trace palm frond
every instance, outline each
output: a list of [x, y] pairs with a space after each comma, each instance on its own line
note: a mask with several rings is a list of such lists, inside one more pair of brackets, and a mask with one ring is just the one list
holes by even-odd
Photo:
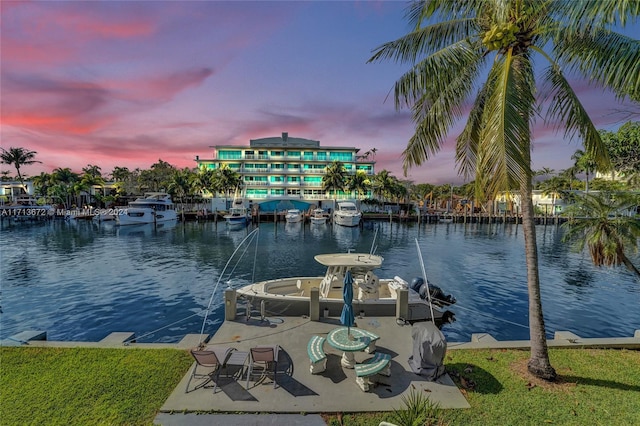
[[407, 8], [406, 17], [413, 30], [419, 28], [426, 22], [432, 18], [436, 17], [441, 20], [452, 20], [469, 16], [475, 16], [477, 11], [482, 7], [486, 7], [487, 0], [413, 0]]
[[395, 85], [395, 102], [396, 108], [413, 105], [422, 98], [425, 104], [432, 103], [441, 96], [442, 92], [447, 90], [452, 83], [470, 67], [475, 68], [475, 64], [481, 59], [481, 52], [469, 44], [467, 40], [456, 43], [448, 46], [427, 57], [398, 79]]
[[418, 57], [432, 54], [452, 43], [456, 43], [472, 35], [476, 32], [475, 24], [473, 19], [465, 18], [436, 23], [427, 27], [417, 29], [406, 35], [394, 41], [388, 42], [374, 49], [374, 54], [366, 63], [390, 59], [398, 63], [414, 63]]
[[565, 127], [565, 136], [573, 137], [577, 132], [584, 142], [585, 150], [595, 161], [598, 169], [606, 170], [610, 168], [610, 163], [607, 149], [603, 142], [599, 133], [577, 96], [557, 65], [552, 64], [547, 70], [544, 76], [545, 82], [549, 87], [549, 106], [547, 110], [547, 120], [552, 121], [556, 120]]
[[[403, 153], [403, 166], [405, 173], [409, 167], [421, 164], [438, 151], [448, 131], [456, 119], [462, 116], [461, 106], [468, 97], [472, 90], [482, 64], [482, 53], [467, 46], [463, 54], [454, 54], [459, 49], [451, 49], [450, 54], [433, 60], [428, 58], [420, 65], [424, 67], [433, 67], [432, 81], [426, 82], [434, 87], [425, 88], [423, 95], [415, 101], [413, 107], [413, 119], [416, 124], [416, 130]], [[428, 65], [432, 61], [436, 62]]]
[[463, 175], [465, 179], [470, 178], [475, 169], [478, 158], [478, 149], [481, 134], [484, 123], [482, 119], [486, 102], [490, 92], [490, 89], [493, 85], [493, 81], [488, 79], [479, 91], [469, 114], [467, 122], [463, 131], [456, 140], [456, 162], [459, 172]]
[[483, 151], [484, 155], [476, 173], [489, 175], [487, 191], [491, 195], [503, 190], [518, 188], [522, 184], [531, 180], [530, 159], [530, 130], [529, 125], [535, 101], [534, 96], [534, 85], [530, 60], [526, 55], [513, 55], [511, 50], [497, 60], [490, 72], [495, 83], [485, 106], [483, 119], [485, 123], [480, 140], [479, 151]]
[[611, 31], [600, 29], [585, 33], [574, 33], [570, 31], [563, 31], [559, 33], [557, 42], [555, 44], [555, 52], [559, 62], [568, 64], [570, 69], [578, 72], [601, 85], [614, 91], [618, 98], [623, 99], [627, 96], [634, 101], [640, 101], [640, 41], [631, 38]]
[[640, 14], [640, 3], [636, 0], [609, 0], [587, 1], [565, 0], [559, 0], [554, 2], [551, 14], [567, 23], [570, 29], [574, 31], [586, 31], [596, 27], [600, 27], [618, 24], [625, 26], [627, 23], [634, 22]]

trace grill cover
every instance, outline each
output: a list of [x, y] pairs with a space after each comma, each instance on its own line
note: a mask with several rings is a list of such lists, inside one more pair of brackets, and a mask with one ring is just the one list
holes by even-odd
[[446, 353], [447, 345], [445, 337], [439, 329], [430, 321], [414, 323], [412, 327], [413, 349], [408, 362], [413, 372], [422, 376], [431, 382], [436, 380], [445, 373], [444, 360]]

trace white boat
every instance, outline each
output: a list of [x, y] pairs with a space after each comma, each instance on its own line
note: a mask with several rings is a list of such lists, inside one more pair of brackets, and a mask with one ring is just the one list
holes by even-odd
[[310, 223], [312, 224], [319, 225], [326, 224], [327, 220], [327, 215], [326, 215], [324, 210], [320, 208], [318, 208], [313, 210], [310, 216]]
[[302, 212], [298, 209], [290, 209], [286, 211], [285, 219], [287, 223], [297, 223], [302, 221]]
[[[431, 310], [425, 284], [423, 279], [414, 279], [411, 285], [398, 276], [391, 279], [380, 279], [375, 275], [374, 270], [381, 267], [383, 260], [381, 256], [365, 253], [338, 253], [316, 255], [315, 260], [327, 268], [325, 276], [283, 278], [253, 283], [237, 290], [238, 297], [248, 301], [252, 307], [260, 307], [263, 301], [267, 312], [272, 314], [294, 316], [309, 315], [310, 296], [312, 288], [319, 288], [320, 311], [332, 316], [339, 316], [344, 305], [343, 296], [344, 276], [350, 270], [353, 278], [353, 313], [370, 316], [396, 316], [396, 307], [399, 290], [408, 289], [408, 306], [407, 317], [403, 319], [411, 323], [431, 319]], [[453, 313], [438, 308], [455, 303], [455, 298], [445, 295], [438, 287], [430, 286], [433, 314], [437, 323], [453, 322]]]
[[158, 192], [144, 193], [144, 196], [129, 203], [127, 207], [114, 216], [118, 225], [153, 224], [168, 222], [177, 221], [177, 214], [173, 203], [169, 194]]
[[251, 218], [249, 209], [245, 206], [242, 198], [234, 198], [231, 208], [229, 210], [228, 214], [224, 215], [224, 218], [229, 228], [234, 229], [238, 229], [247, 226]]
[[358, 209], [354, 202], [338, 202], [337, 207], [334, 213], [333, 219], [336, 224], [339, 225], [350, 227], [358, 226], [360, 222], [362, 217], [362, 213]]

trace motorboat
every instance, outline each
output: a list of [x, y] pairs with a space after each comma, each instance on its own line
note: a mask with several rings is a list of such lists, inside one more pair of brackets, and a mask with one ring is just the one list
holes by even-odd
[[287, 223], [296, 223], [301, 222], [303, 217], [302, 212], [298, 209], [290, 209], [286, 211], [285, 219]]
[[229, 211], [224, 217], [225, 220], [230, 229], [238, 229], [246, 227], [250, 221], [250, 217], [251, 218], [249, 209], [245, 206], [242, 198], [234, 198], [232, 205], [229, 210]]
[[177, 214], [173, 203], [169, 194], [160, 192], [145, 193], [143, 197], [138, 198], [134, 201], [130, 202], [127, 207], [119, 211], [115, 216], [116, 223], [119, 225], [154, 224], [177, 221]]
[[374, 271], [382, 266], [383, 257], [374, 254], [362, 253], [336, 253], [315, 255], [315, 260], [327, 268], [324, 276], [308, 277], [296, 277], [268, 280], [247, 285], [237, 290], [238, 298], [246, 301], [253, 307], [261, 307], [264, 301], [264, 310], [272, 314], [289, 316], [308, 315], [309, 311], [311, 290], [315, 288], [319, 290], [320, 311], [330, 316], [340, 316], [344, 304], [343, 288], [347, 271], [351, 272], [354, 299], [353, 304], [354, 313], [369, 316], [396, 316], [397, 299], [402, 290], [408, 290], [408, 307], [405, 321], [410, 323], [432, 319], [432, 312], [436, 323], [453, 322], [453, 313], [440, 309], [455, 303], [455, 298], [444, 294], [441, 289], [435, 286], [430, 286], [421, 278], [414, 279], [411, 285], [399, 276], [389, 279], [379, 279]]
[[351, 202], [343, 201], [345, 202], [338, 202], [336, 210], [334, 212], [333, 219], [336, 224], [339, 225], [350, 227], [358, 226], [362, 218], [362, 213], [358, 209], [355, 203]]
[[312, 210], [310, 217], [310, 223], [315, 225], [319, 225], [326, 224], [328, 218], [327, 217], [324, 210], [320, 208], [319, 208]]

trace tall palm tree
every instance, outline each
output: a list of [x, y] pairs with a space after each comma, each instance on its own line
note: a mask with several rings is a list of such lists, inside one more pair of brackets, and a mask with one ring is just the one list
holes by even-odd
[[212, 188], [215, 192], [224, 193], [227, 197], [231, 191], [235, 191], [243, 187], [243, 183], [242, 178], [239, 173], [236, 172], [224, 164], [223, 166], [215, 170], [212, 180]]
[[32, 180], [35, 188], [36, 194], [43, 195], [41, 196], [46, 196], [48, 192], [48, 188], [53, 184], [52, 179], [53, 181], [53, 177], [50, 173], [42, 172], [38, 175], [33, 177]]
[[27, 190], [20, 170], [23, 165], [29, 165], [42, 162], [33, 159], [37, 153], [21, 147], [11, 147], [7, 150], [0, 148], [3, 151], [0, 153], [1, 163], [15, 166], [18, 178], [26, 193]]
[[184, 198], [190, 196], [193, 190], [193, 172], [188, 168], [177, 170], [175, 170], [172, 175], [168, 185], [167, 190], [173, 197], [180, 200], [181, 208], [181, 216], [184, 223]]
[[347, 171], [342, 162], [338, 161], [335, 161], [327, 167], [325, 174], [322, 178], [322, 187], [324, 191], [333, 191], [334, 197], [334, 205], [337, 200], [337, 195], [338, 191], [344, 191], [346, 186], [347, 178]]
[[366, 194], [370, 187], [370, 182], [368, 177], [365, 172], [360, 170], [353, 175], [348, 176], [346, 182], [346, 186], [349, 191], [354, 191], [357, 199], [361, 198]]
[[589, 178], [591, 173], [594, 172], [597, 166], [597, 163], [593, 156], [587, 153], [582, 150], [578, 150], [572, 155], [571, 159], [574, 160], [574, 169], [577, 173], [584, 172], [586, 176], [585, 187], [585, 192], [589, 193]]
[[[626, 17], [638, 15], [640, 2], [615, 1], [531, 0], [427, 0], [412, 2], [407, 14], [413, 29], [409, 34], [376, 48], [370, 62], [389, 59], [408, 64], [412, 67], [395, 84], [394, 96], [396, 108], [411, 107], [416, 128], [403, 154], [405, 174], [409, 167], [418, 166], [438, 152], [447, 135], [464, 113], [468, 102], [472, 102], [466, 125], [457, 139], [456, 160], [462, 175], [475, 178], [477, 195], [482, 199], [492, 197], [502, 190], [518, 189], [521, 195], [529, 300], [529, 320], [531, 351], [528, 368], [533, 375], [553, 381], [557, 375], [549, 360], [541, 302], [532, 192], [531, 147], [531, 122], [538, 111], [545, 107], [547, 120], [563, 124], [569, 136], [579, 135], [588, 153], [604, 168], [608, 162], [607, 152], [596, 129], [565, 76], [564, 71], [568, 70], [611, 89], [621, 98], [640, 100], [640, 87], [636, 80], [640, 72], [640, 50], [638, 42], [608, 29], [615, 22], [624, 24]], [[539, 82], [534, 73], [534, 55], [549, 64]], [[539, 99], [536, 84], [542, 82], [547, 87], [546, 96]]]
[[556, 216], [555, 208], [556, 200], [562, 196], [562, 192], [569, 189], [569, 181], [565, 178], [561, 176], [554, 176], [544, 181], [539, 184], [539, 189], [542, 190], [544, 195], [552, 197], [552, 214]]
[[386, 199], [391, 197], [391, 193], [393, 189], [395, 180], [394, 176], [390, 172], [384, 169], [378, 173], [374, 176], [373, 189], [375, 196], [382, 198], [383, 203]]
[[622, 264], [640, 279], [640, 271], [634, 266], [625, 253], [625, 250], [638, 251], [637, 241], [640, 236], [640, 221], [635, 217], [623, 212], [635, 209], [640, 203], [640, 198], [637, 194], [625, 193], [610, 194], [603, 191], [596, 194], [586, 194], [576, 199], [576, 203], [569, 207], [576, 216], [562, 225], [568, 230], [562, 240], [573, 242], [576, 248], [581, 251], [586, 244], [595, 266], [617, 266]]

